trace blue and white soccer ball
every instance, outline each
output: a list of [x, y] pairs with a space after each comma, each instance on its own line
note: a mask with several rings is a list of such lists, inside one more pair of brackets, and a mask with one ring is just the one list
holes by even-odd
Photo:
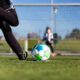
[[49, 59], [51, 54], [50, 48], [45, 44], [43, 43], [37, 43], [32, 49], [32, 55], [36, 60], [41, 61], [39, 60], [45, 61]]

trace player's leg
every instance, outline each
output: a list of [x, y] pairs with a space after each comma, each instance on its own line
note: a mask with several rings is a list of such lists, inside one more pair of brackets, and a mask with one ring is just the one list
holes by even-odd
[[12, 26], [17, 26], [19, 22], [18, 21], [17, 15], [15, 9], [4, 10], [4, 9], [0, 7], [0, 19], [1, 19], [5, 21]]
[[24, 59], [24, 56], [21, 48], [17, 41], [13, 35], [11, 30], [9, 26], [9, 25], [6, 24], [6, 22], [11, 25], [13, 26], [17, 26], [19, 22], [18, 21], [17, 15], [16, 14], [15, 9], [4, 10], [3, 8], [0, 8], [0, 18], [4, 23], [3, 24], [5, 25], [1, 26], [1, 28], [2, 30], [6, 39], [6, 40], [10, 46], [17, 55], [19, 58], [20, 59]]
[[25, 60], [26, 58], [26, 56], [27, 55], [23, 54], [23, 50], [22, 49], [15, 38], [13, 34], [9, 25], [5, 22], [0, 26], [4, 35], [6, 40], [9, 45], [19, 58], [21, 60]]
[[52, 44], [47, 41], [46, 43], [50, 48], [51, 52], [51, 56], [54, 56], [54, 49]]
[[51, 51], [51, 56], [54, 56], [54, 49], [52, 44], [49, 44]]

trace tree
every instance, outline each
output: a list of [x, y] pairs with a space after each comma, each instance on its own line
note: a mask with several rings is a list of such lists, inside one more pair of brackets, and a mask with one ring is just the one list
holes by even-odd
[[28, 33], [27, 38], [30, 40], [41, 40], [41, 37], [36, 33]]
[[70, 35], [66, 35], [65, 40], [70, 40]]
[[76, 40], [79, 40], [80, 38], [80, 30], [78, 29], [73, 29], [72, 34], [71, 32], [70, 37]]
[[73, 29], [71, 33], [69, 34], [71, 35], [66, 35], [65, 39], [70, 40], [68, 39], [73, 40], [80, 40], [80, 30], [78, 29]]

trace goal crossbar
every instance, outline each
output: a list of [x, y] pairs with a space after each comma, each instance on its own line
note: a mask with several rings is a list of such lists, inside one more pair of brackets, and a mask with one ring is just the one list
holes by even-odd
[[59, 4], [14, 4], [14, 6], [80, 6], [80, 3], [61, 3]]

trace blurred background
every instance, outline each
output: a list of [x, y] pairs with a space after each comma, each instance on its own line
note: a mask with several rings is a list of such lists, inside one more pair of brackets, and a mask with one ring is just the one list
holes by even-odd
[[[56, 46], [56, 52], [63, 53], [80, 53], [80, 6], [15, 6], [19, 20], [20, 25], [19, 23], [18, 27], [12, 27], [13, 31], [14, 34], [16, 38], [19, 42], [23, 49], [25, 48], [24, 45], [25, 40], [27, 39], [28, 41], [28, 49], [31, 50], [34, 45], [35, 43], [36, 45], [37, 41], [42, 39], [46, 28], [47, 26], [51, 28], [53, 34], [56, 33], [58, 34], [57, 39], [58, 40]], [[13, 4], [38, 4], [36, 3], [41, 4], [52, 4], [65, 3], [63, 4], [68, 3], [80, 3], [80, 1], [78, 0], [14, 0]], [[0, 52], [10, 52], [10, 48], [7, 43], [6, 43], [3, 35], [1, 31], [0, 32]], [[6, 47], [7, 45], [7, 49]]]

